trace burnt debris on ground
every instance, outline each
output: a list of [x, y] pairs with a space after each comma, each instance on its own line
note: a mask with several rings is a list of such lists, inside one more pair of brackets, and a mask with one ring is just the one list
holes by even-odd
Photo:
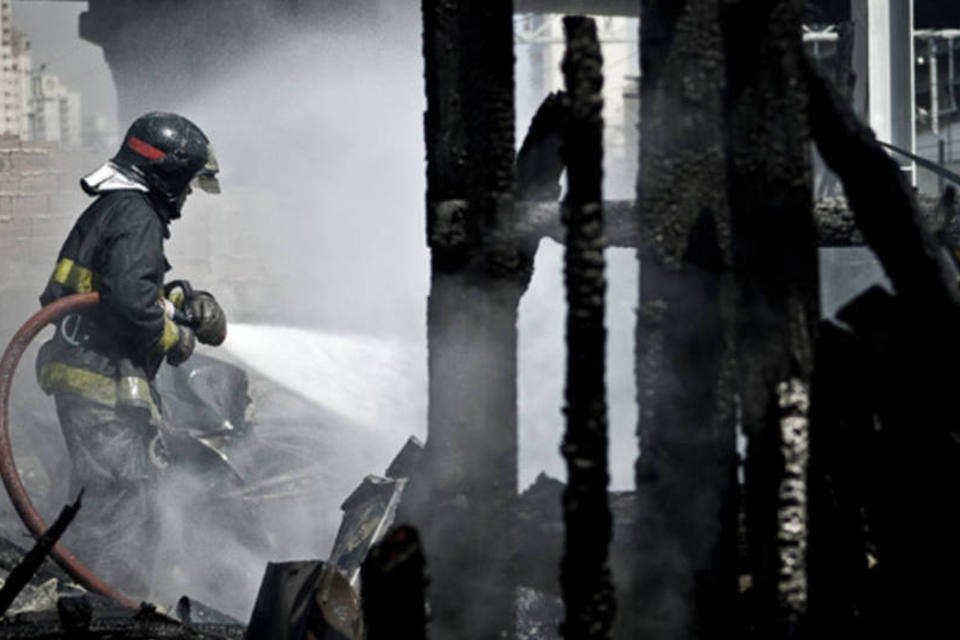
[[[54, 567], [39, 566], [0, 625], [0, 637], [110, 637], [385, 638], [483, 639], [495, 637], [568, 638], [811, 638], [895, 634], [912, 637], [955, 628], [953, 576], [960, 571], [960, 515], [954, 494], [960, 483], [960, 436], [955, 417], [956, 363], [960, 361], [960, 236], [955, 191], [919, 202], [898, 165], [849, 106], [845, 94], [802, 51], [801, 1], [642, 0], [640, 169], [634, 202], [605, 202], [601, 188], [601, 66], [594, 22], [584, 17], [567, 18], [566, 88], [545, 100], [517, 157], [514, 147], [513, 3], [497, 0], [423, 0], [427, 174], [426, 229], [432, 268], [427, 315], [429, 402], [427, 442], [410, 441], [382, 477], [370, 476], [344, 501], [342, 523], [329, 558], [269, 565], [247, 630], [188, 600], [166, 613], [150, 607], [123, 611], [77, 590]], [[519, 304], [530, 282], [538, 243], [546, 236], [565, 244], [568, 311], [565, 454], [569, 484], [542, 477], [524, 494], [517, 490], [517, 321]], [[634, 492], [608, 493], [604, 351], [604, 247], [635, 247], [640, 284], [634, 355], [639, 413]], [[210, 432], [191, 423], [174, 453], [217, 470], [222, 496], [244, 498], [302, 489], [301, 476], [262, 477], [249, 486], [237, 482], [259, 467], [255, 452], [230, 449], [246, 426], [238, 412], [220, 411]], [[873, 250], [892, 287], [864, 292], [830, 320], [821, 319], [818, 248], [862, 245]], [[810, 143], [843, 185], [847, 197], [813, 201]], [[225, 396], [243, 404], [242, 375], [223, 375], [233, 381]], [[11, 570], [22, 554], [9, 545], [1, 555]], [[568, 184], [563, 204], [556, 203], [563, 170]], [[205, 414], [195, 407], [184, 414], [186, 423]]]

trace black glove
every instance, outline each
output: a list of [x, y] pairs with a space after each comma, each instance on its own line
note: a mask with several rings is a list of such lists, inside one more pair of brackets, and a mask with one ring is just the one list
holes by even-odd
[[185, 280], [175, 280], [164, 285], [164, 297], [172, 302], [177, 309], [181, 310], [185, 308], [187, 303], [193, 295], [193, 289], [189, 282]]
[[189, 303], [189, 310], [197, 338], [201, 343], [216, 346], [222, 344], [227, 334], [227, 323], [225, 313], [212, 294], [204, 291], [196, 291]]
[[178, 342], [168, 351], [166, 357], [167, 363], [173, 366], [177, 366], [189, 359], [195, 349], [196, 339], [194, 332], [186, 326], [178, 325], [179, 337]]

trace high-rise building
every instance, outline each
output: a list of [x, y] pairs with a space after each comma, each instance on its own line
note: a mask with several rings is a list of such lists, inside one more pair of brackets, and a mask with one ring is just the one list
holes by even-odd
[[24, 34], [14, 28], [11, 13], [10, 0], [0, 0], [0, 107], [0, 136], [14, 137], [24, 141], [56, 142], [69, 146], [78, 146], [82, 143], [81, 132], [82, 115], [80, 95], [64, 86], [57, 76], [45, 72], [42, 66], [39, 71], [32, 71], [29, 42]]
[[32, 73], [30, 77], [30, 92], [27, 103], [28, 108], [26, 138], [33, 141], [58, 142], [68, 146], [79, 146], [81, 142], [81, 104], [79, 94], [68, 90], [55, 75], [43, 73]]
[[0, 135], [23, 137], [24, 113], [26, 107], [22, 64], [27, 45], [25, 39], [13, 27], [11, 15], [10, 0], [0, 0], [0, 92]]

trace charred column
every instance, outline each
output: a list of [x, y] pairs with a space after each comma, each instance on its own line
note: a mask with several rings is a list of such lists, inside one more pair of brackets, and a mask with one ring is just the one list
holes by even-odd
[[[864, 294], [838, 313], [845, 326], [826, 325], [819, 343], [824, 359], [817, 362], [812, 470], [821, 490], [812, 495], [811, 616], [819, 634], [834, 634], [839, 618], [856, 638], [875, 635], [934, 636], [956, 626], [956, 587], [944, 585], [944, 578], [960, 572], [960, 513], [956, 507], [956, 488], [960, 483], [960, 462], [955, 404], [960, 343], [956, 327], [960, 324], [960, 305], [955, 267], [929, 231], [900, 168], [879, 145], [872, 131], [858, 120], [836, 90], [807, 63], [805, 73], [810, 97], [811, 130], [824, 159], [843, 181], [857, 223], [890, 279], [897, 294], [875, 289]], [[836, 585], [838, 576], [845, 580], [846, 592]]]
[[533, 247], [495, 239], [497, 229], [508, 223], [513, 212], [514, 166], [513, 49], [512, 3], [508, 0], [423, 0], [427, 109], [425, 121], [428, 165], [427, 232], [432, 258], [431, 290], [428, 303], [429, 394], [428, 437], [422, 465], [412, 480], [401, 516], [413, 520], [422, 533], [432, 575], [432, 637], [461, 639], [511, 637], [514, 629], [514, 590], [509, 558], [513, 544], [511, 511], [517, 488], [517, 315], [519, 300], [531, 276]]
[[641, 141], [637, 215], [640, 227], [640, 306], [636, 333], [640, 452], [636, 468], [638, 528], [638, 553], [628, 607], [624, 606], [623, 638], [730, 638], [736, 588], [736, 482], [730, 276], [732, 259], [724, 140], [724, 56], [719, 0], [645, 0], [642, 5], [641, 36]]
[[755, 621], [763, 637], [793, 637], [801, 632], [807, 605], [807, 504], [806, 469], [810, 380], [813, 367], [813, 332], [819, 316], [817, 240], [810, 183], [808, 99], [800, 69], [803, 54], [801, 36], [802, 0], [776, 0], [769, 2], [728, 3], [724, 16], [727, 63], [728, 172], [734, 255], [738, 294], [736, 326], [738, 374], [743, 428], [749, 444], [746, 465], [746, 513]]
[[416, 530], [408, 526], [399, 526], [390, 530], [381, 542], [373, 547], [362, 564], [361, 573], [362, 602], [366, 636], [367, 640], [390, 640], [397, 637], [406, 640], [427, 640], [426, 627], [427, 619], [424, 594], [427, 581], [424, 557]]
[[561, 586], [567, 611], [561, 634], [567, 639], [610, 638], [615, 604], [608, 557], [613, 521], [608, 504], [607, 423], [605, 376], [605, 339], [604, 314], [605, 276], [602, 198], [602, 60], [594, 21], [583, 17], [565, 17], [567, 49], [563, 63], [569, 117], [561, 150], [567, 168], [568, 192], [563, 206], [566, 226], [565, 279], [568, 309], [567, 323], [566, 434], [561, 448], [567, 463], [568, 483], [563, 499], [566, 530], [565, 548], [561, 568]]

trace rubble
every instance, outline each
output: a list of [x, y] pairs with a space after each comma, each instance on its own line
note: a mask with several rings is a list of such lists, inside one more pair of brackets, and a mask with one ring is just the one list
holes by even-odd
[[[151, 605], [145, 605], [139, 610], [121, 607], [108, 598], [90, 593], [70, 581], [67, 575], [46, 559], [13, 601], [5, 616], [0, 619], [0, 640], [35, 639], [87, 639], [146, 640], [150, 639], [239, 640], [244, 637], [245, 625], [186, 597], [180, 601], [190, 602], [188, 609], [195, 613], [185, 621], [162, 612]], [[27, 552], [6, 539], [0, 538], [0, 581], [8, 579], [10, 570], [18, 565]], [[180, 606], [181, 616], [185, 610]]]
[[[342, 520], [328, 560], [281, 563], [270, 563], [265, 573], [250, 622], [248, 640], [270, 640], [299, 639], [309, 629], [317, 639], [359, 638], [363, 623], [360, 605], [361, 573], [374, 571], [378, 577], [379, 593], [388, 599], [395, 597], [396, 579], [389, 558], [397, 559], [397, 547], [403, 562], [410, 561], [411, 553], [419, 553], [419, 543], [415, 533], [403, 533], [403, 528], [391, 529], [410, 473], [414, 470], [423, 453], [423, 444], [415, 437], [411, 437], [387, 467], [386, 478], [369, 474], [342, 504]], [[382, 558], [386, 556], [375, 569], [363, 563], [369, 558]], [[412, 622], [412, 626], [423, 629], [423, 623]], [[416, 595], [406, 592], [404, 602]]]
[[[73, 583], [67, 574], [49, 560], [44, 560], [13, 601], [6, 616], [14, 616], [23, 613], [49, 611], [55, 610], [57, 598], [68, 597], [85, 594], [85, 590]], [[22, 562], [29, 551], [0, 536], [0, 583], [5, 584], [11, 572]]]
[[[945, 228], [944, 209], [930, 200], [916, 201], [899, 168], [801, 53], [801, 2], [643, 1], [642, 158], [637, 202], [608, 203], [578, 178], [599, 170], [593, 140], [567, 138], [564, 152], [570, 187], [564, 216], [573, 233], [565, 239], [556, 198], [558, 130], [578, 124], [567, 107], [600, 108], [573, 90], [548, 98], [518, 159], [520, 182], [513, 176], [513, 44], [510, 3], [425, 0], [428, 186], [427, 229], [433, 267], [428, 310], [430, 437], [427, 447], [411, 440], [383, 476], [370, 476], [344, 501], [341, 525], [329, 559], [269, 564], [246, 638], [357, 638], [426, 637], [427, 560], [432, 572], [433, 633], [437, 638], [552, 637], [562, 618], [558, 589], [566, 598], [565, 634], [571, 637], [816, 637], [878, 635], [930, 623], [951, 626], [955, 589], [942, 585], [960, 570], [960, 521], [954, 506], [960, 471], [954, 404], [960, 309], [955, 265], [932, 233]], [[571, 469], [569, 487], [544, 476], [516, 497], [516, 325], [518, 305], [531, 276], [536, 244], [545, 234], [567, 243], [570, 290], [568, 429], [563, 449]], [[256, 504], [316, 491], [315, 467], [286, 463], [266, 468], [251, 443], [241, 377], [221, 370], [205, 380], [230, 385], [231, 407], [198, 406], [193, 397], [206, 374], [170, 381], [172, 397], [185, 400], [174, 456], [211, 472], [216, 499]], [[606, 492], [602, 341], [603, 247], [639, 247], [642, 297], [637, 323], [637, 398], [641, 415], [635, 494]], [[188, 598], [178, 602], [175, 619], [150, 607], [122, 611], [74, 589], [42, 566], [0, 627], [0, 637], [235, 637], [243, 629]], [[877, 253], [896, 291], [872, 290], [841, 311], [836, 323], [819, 323], [817, 247], [863, 245]], [[811, 139], [843, 181], [849, 197], [812, 201], [808, 158]], [[613, 630], [610, 570], [626, 589], [622, 618], [633, 628]], [[746, 437], [746, 460], [738, 460], [739, 437]], [[423, 533], [395, 522], [409, 516]], [[611, 219], [604, 241], [601, 212]]]
[[0, 620], [0, 638], [7, 640], [52, 640], [56, 639], [113, 640], [243, 640], [246, 628], [240, 625], [208, 624], [185, 625], [174, 619], [148, 610], [134, 611], [119, 608], [99, 607], [84, 599], [65, 601], [61, 599], [62, 605], [58, 611], [20, 614], [14, 617]]
[[[81, 491], [74, 504], [66, 506], [55, 521], [39, 538], [33, 547], [8, 573], [0, 590], [0, 616], [5, 615], [15, 600], [35, 576], [81, 507], [83, 491]], [[56, 599], [56, 582], [50, 579], [37, 589], [41, 603], [37, 603], [38, 595], [33, 595], [33, 601], [29, 607], [34, 608], [43, 606], [42, 602]]]

